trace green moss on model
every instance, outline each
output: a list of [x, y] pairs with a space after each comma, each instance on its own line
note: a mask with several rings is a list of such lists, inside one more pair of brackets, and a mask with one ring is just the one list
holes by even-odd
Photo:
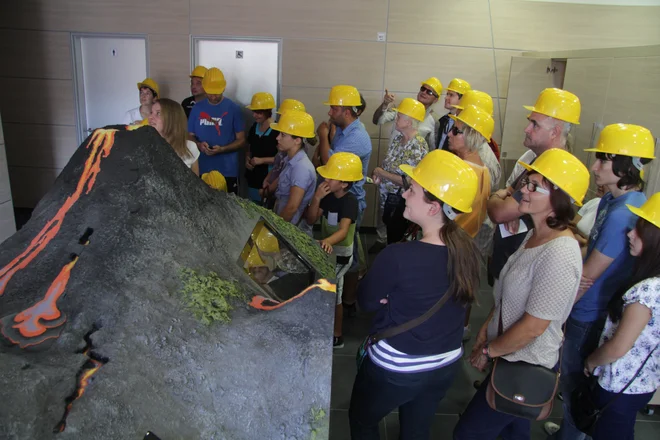
[[290, 223], [285, 221], [273, 212], [248, 200], [238, 197], [232, 195], [233, 199], [239, 204], [250, 217], [255, 218], [261, 216], [271, 225], [306, 259], [310, 262], [323, 278], [331, 279], [335, 279], [335, 269], [328, 255], [323, 251], [315, 240], [302, 232], [299, 228]]
[[317, 440], [318, 437], [321, 432], [323, 438], [327, 438], [329, 430], [328, 422], [326, 418], [326, 413], [323, 409], [317, 408], [312, 408], [310, 411], [311, 415], [310, 422], [310, 440]]
[[183, 284], [182, 291], [187, 308], [192, 312], [194, 316], [204, 324], [209, 325], [217, 321], [225, 323], [229, 323], [231, 319], [229, 314], [233, 308], [230, 302], [230, 298], [243, 298], [239, 285], [233, 280], [223, 280], [215, 272], [210, 272], [204, 276], [191, 269], [181, 269], [180, 278]]

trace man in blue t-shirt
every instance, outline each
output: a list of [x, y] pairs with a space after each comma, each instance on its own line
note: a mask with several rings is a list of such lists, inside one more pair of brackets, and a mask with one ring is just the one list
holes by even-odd
[[226, 178], [228, 192], [238, 193], [239, 168], [238, 151], [246, 145], [245, 139], [244, 124], [240, 107], [229, 99], [223, 96], [226, 86], [226, 82], [224, 76], [218, 68], [210, 68], [205, 74], [202, 83], [207, 95], [206, 99], [197, 103], [192, 109], [188, 121], [188, 130], [190, 139], [196, 143], [200, 151], [199, 164], [200, 175], [215, 170], [219, 171]]

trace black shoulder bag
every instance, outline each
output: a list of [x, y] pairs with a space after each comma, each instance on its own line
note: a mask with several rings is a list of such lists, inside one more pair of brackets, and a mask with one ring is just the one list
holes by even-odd
[[367, 354], [369, 347], [382, 340], [401, 334], [414, 328], [422, 324], [430, 318], [439, 310], [440, 310], [449, 298], [449, 294], [445, 293], [439, 301], [434, 306], [421, 316], [398, 326], [386, 329], [373, 335], [367, 336], [358, 349], [356, 356], [356, 362], [358, 370], [359, 370]]
[[634, 381], [638, 376], [655, 350], [659, 347], [657, 345], [649, 354], [643, 363], [632, 378], [628, 382], [624, 388], [609, 402], [604, 407], [600, 408], [597, 406], [595, 396], [597, 385], [597, 376], [592, 375], [581, 383], [571, 394], [570, 398], [571, 406], [571, 413], [575, 426], [584, 433], [590, 436], [592, 435], [599, 420], [607, 408], [611, 406], [625, 391]]

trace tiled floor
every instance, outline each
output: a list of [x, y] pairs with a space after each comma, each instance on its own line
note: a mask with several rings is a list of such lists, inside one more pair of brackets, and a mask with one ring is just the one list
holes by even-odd
[[[345, 318], [344, 336], [345, 340], [345, 347], [335, 351], [333, 362], [332, 393], [330, 423], [330, 440], [349, 440], [348, 411], [352, 387], [356, 372], [355, 355], [357, 348], [367, 334], [370, 322], [368, 316], [359, 313], [356, 318]], [[464, 410], [475, 391], [472, 384], [474, 380], [481, 379], [484, 375], [473, 368], [463, 361], [462, 367], [447, 395], [439, 404], [432, 429], [432, 439], [451, 439], [454, 426], [458, 420], [458, 414]], [[478, 299], [479, 304], [473, 307], [471, 317], [471, 328], [478, 329], [485, 319], [492, 305], [491, 290], [483, 280]], [[660, 414], [650, 416], [638, 415], [635, 438], [639, 440], [660, 439]], [[387, 440], [398, 440], [399, 426], [397, 411], [394, 411], [380, 423], [381, 438]], [[543, 422], [535, 422], [532, 426], [531, 439], [536, 440], [546, 439], [542, 427]], [[557, 401], [550, 419], [558, 423], [562, 416], [561, 402]], [[375, 238], [374, 234], [362, 234], [363, 242], [367, 248], [372, 244]], [[472, 340], [466, 344], [466, 354], [471, 350]]]

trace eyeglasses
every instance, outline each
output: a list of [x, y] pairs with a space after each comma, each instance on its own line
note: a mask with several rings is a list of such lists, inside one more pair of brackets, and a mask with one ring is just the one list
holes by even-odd
[[454, 135], [452, 136], [457, 136], [464, 133], [464, 131], [459, 129], [458, 127], [454, 125], [451, 129], [450, 132]]
[[538, 184], [528, 179], [523, 179], [521, 182], [524, 187], [526, 187], [529, 192], [537, 192], [541, 194], [549, 195], [550, 191], [542, 187]]
[[420, 92], [422, 92], [428, 95], [429, 95], [433, 96], [437, 98], [438, 96], [433, 90], [423, 86], [420, 88]]

